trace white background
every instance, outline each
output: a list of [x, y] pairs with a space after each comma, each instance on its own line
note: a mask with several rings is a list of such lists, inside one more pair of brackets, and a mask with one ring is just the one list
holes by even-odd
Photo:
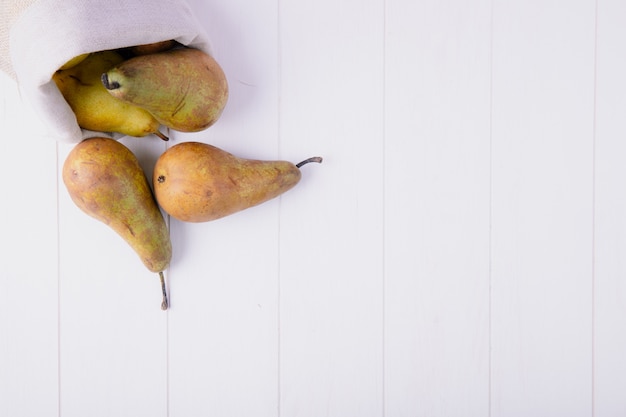
[[276, 200], [211, 223], [189, 224], [169, 219], [174, 256], [167, 274], [172, 309], [161, 312], [158, 280], [114, 232], [76, 209], [60, 180], [60, 169], [72, 145], [57, 144], [19, 98], [15, 84], [2, 75], [0, 156], [0, 415], [9, 417], [192, 416], [316, 417], [487, 416], [626, 416], [626, 3], [622, 0], [342, 0], [212, 0], [192, 2], [230, 82], [231, 98], [219, 123], [196, 135], [174, 133], [168, 145], [154, 137], [124, 139], [150, 175], [155, 160], [168, 146], [191, 139], [210, 143], [243, 157], [299, 161], [313, 155], [324, 156], [324, 164], [304, 166], [302, 183]]

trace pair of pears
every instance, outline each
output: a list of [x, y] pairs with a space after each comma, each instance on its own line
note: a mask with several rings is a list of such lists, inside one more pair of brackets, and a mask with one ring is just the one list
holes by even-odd
[[313, 157], [294, 165], [286, 161], [264, 161], [239, 158], [214, 146], [198, 142], [182, 142], [170, 148], [159, 157], [154, 168], [153, 181], [154, 194], [136, 157], [125, 145], [112, 139], [98, 137], [84, 140], [74, 147], [64, 163], [62, 177], [71, 198], [81, 210], [112, 228], [131, 246], [149, 270], [159, 274], [163, 298], [161, 307], [164, 311], [169, 307], [163, 272], [169, 265], [172, 255], [172, 247], [167, 227], [159, 206], [172, 217], [189, 222], [204, 222], [220, 218], [259, 204], [274, 198], [294, 187], [301, 179], [300, 166], [310, 162], [321, 162], [321, 158]]
[[211, 56], [197, 49], [183, 47], [174, 41], [166, 41], [116, 50], [99, 51], [75, 57], [53, 74], [52, 78], [75, 115], [78, 125], [84, 129], [103, 132], [115, 132], [130, 136], [141, 137], [154, 134], [165, 140], [169, 140], [159, 129], [161, 125], [178, 131], [189, 132], [204, 130], [216, 122], [225, 107], [228, 97], [228, 84], [223, 70]]

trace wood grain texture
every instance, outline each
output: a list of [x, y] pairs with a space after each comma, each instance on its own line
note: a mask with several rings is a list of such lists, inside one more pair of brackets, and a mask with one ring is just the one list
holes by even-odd
[[495, 2], [493, 14], [493, 96], [492, 133], [493, 137], [492, 206], [492, 404], [492, 416], [517, 416], [543, 414], [585, 416], [591, 412], [592, 280], [594, 37], [594, 1], [572, 1], [565, 10], [555, 2]]
[[387, 1], [385, 125], [385, 415], [401, 416], [488, 415], [489, 406], [489, 274], [490, 146], [490, 2], [484, 1], [463, 5], [432, 1], [415, 3], [411, 6], [401, 1]]
[[626, 401], [622, 394], [626, 389], [626, 359], [622, 353], [626, 350], [626, 265], [623, 254], [626, 247], [626, 204], [623, 181], [626, 175], [626, 144], [623, 139], [626, 132], [623, 121], [623, 115], [626, 110], [626, 83], [624, 79], [626, 64], [621, 53], [626, 47], [626, 29], [622, 23], [626, 17], [626, 6], [623, 2], [604, 0], [597, 3], [597, 32], [595, 161], [594, 296], [594, 335], [593, 354], [594, 415], [598, 417], [615, 416], [626, 413]]
[[59, 362], [58, 273], [56, 145], [45, 133], [35, 114], [20, 101], [18, 90], [12, 80], [0, 73], [0, 125], [2, 129], [0, 144], [0, 177], [1, 181], [0, 204], [0, 338], [0, 410], [17, 416], [36, 415], [44, 417], [57, 415], [59, 398], [58, 370]]

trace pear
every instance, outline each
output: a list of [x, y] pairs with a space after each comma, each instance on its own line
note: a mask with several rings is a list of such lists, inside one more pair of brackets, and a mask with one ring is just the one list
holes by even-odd
[[134, 250], [148, 269], [159, 274], [163, 296], [162, 309], [167, 309], [168, 305], [163, 272], [168, 267], [172, 254], [171, 244], [167, 227], [162, 214], [156, 203], [147, 179], [136, 157], [124, 144], [109, 138], [90, 138], [78, 143], [69, 154], [63, 165], [62, 178], [72, 200], [85, 213], [107, 225], [120, 235]]
[[323, 158], [317, 157], [310, 158], [296, 165], [287, 161], [265, 161], [239, 158], [223, 150], [208, 144], [197, 142], [182, 142], [170, 148], [160, 156], [155, 165], [153, 173], [153, 185], [156, 199], [161, 207], [174, 218], [188, 222], [205, 222], [217, 219], [259, 204], [274, 198], [294, 187], [301, 179], [300, 166], [310, 162], [321, 162]]
[[132, 46], [120, 49], [119, 52], [126, 56], [131, 57], [161, 52], [168, 50], [180, 45], [177, 41], [173, 40], [165, 40], [152, 43]]
[[69, 60], [58, 69], [62, 70], [66, 70], [72, 68], [77, 65], [84, 60], [89, 56], [89, 53], [85, 53], [74, 57]]
[[138, 56], [127, 60], [102, 74], [102, 83], [112, 96], [147, 110], [162, 124], [172, 129], [185, 132], [192, 132], [204, 130], [216, 122], [220, 116], [226, 104], [228, 96], [228, 85], [224, 72], [216, 61], [209, 54], [197, 49], [184, 47], [157, 53]]
[[66, 69], [56, 71], [52, 78], [75, 114], [79, 126], [84, 129], [102, 132], [116, 132], [126, 135], [140, 137], [154, 134], [165, 140], [169, 139], [159, 131], [160, 123], [147, 111], [138, 107], [114, 98], [109, 94], [100, 81], [101, 74], [117, 64], [123, 62], [123, 57], [116, 51], [109, 50], [91, 53], [84, 57], [76, 64]]

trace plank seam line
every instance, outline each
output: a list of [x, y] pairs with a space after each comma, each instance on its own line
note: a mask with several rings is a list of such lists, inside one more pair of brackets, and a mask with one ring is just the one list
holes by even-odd
[[381, 416], [386, 417], [386, 379], [386, 341], [385, 337], [386, 333], [386, 289], [387, 285], [386, 272], [386, 230], [385, 226], [386, 218], [386, 197], [387, 193], [386, 184], [386, 167], [387, 149], [386, 145], [387, 129], [386, 123], [387, 115], [387, 96], [386, 92], [387, 82], [387, 40], [386, 36], [387, 30], [387, 1], [383, 0], [382, 45], [382, 145], [382, 234], [381, 238], [382, 242], [382, 257], [381, 302], [382, 312], [381, 329], [381, 398]]
[[[282, 201], [280, 197], [278, 201], [277, 228], [277, 255], [276, 298], [276, 325], [277, 329], [276, 344], [276, 370], [277, 374], [276, 381], [276, 409], [277, 417], [281, 417], [282, 411], [281, 403], [282, 399], [282, 388], [281, 369], [282, 351], [281, 318], [282, 312], [281, 305], [282, 301], [281, 296], [281, 277], [282, 273], [281, 264], [281, 223]], [[277, 142], [277, 148], [280, 155], [282, 150], [281, 131], [282, 120], [281, 116], [282, 102], [282, 73], [281, 12], [281, 0], [276, 0], [276, 40], [277, 44], [276, 53], [276, 76], [277, 82], [276, 86], [277, 100], [276, 126]]]
[[594, 1], [594, 34], [593, 57], [593, 100], [592, 143], [592, 180], [591, 235], [591, 330], [591, 415], [595, 417], [595, 396], [595, 360], [596, 356], [595, 347], [595, 339], [596, 307], [595, 302], [596, 296], [595, 292], [596, 284], [596, 187], [596, 142], [597, 120], [597, 67], [598, 33], [598, 0]]
[[55, 144], [55, 163], [56, 167], [55, 172], [57, 173], [56, 178], [56, 228], [57, 246], [56, 250], [57, 260], [57, 329], [57, 408], [58, 416], [62, 417], [61, 390], [61, 239], [60, 235], [61, 231], [60, 224], [60, 189], [59, 176], [60, 172], [59, 157], [59, 145], [57, 141]]
[[493, 162], [493, 53], [494, 41], [493, 43], [494, 31], [494, 1], [492, 0], [490, 4], [489, 55], [489, 154], [489, 192], [488, 197], [489, 201], [488, 242], [488, 321], [488, 355], [487, 370], [488, 374], [487, 387], [487, 399], [488, 403], [487, 412], [488, 417], [492, 416], [492, 392], [493, 376], [492, 365], [493, 360], [492, 355], [493, 351], [492, 344], [493, 340], [492, 317], [492, 291], [493, 269], [492, 252], [493, 246]]

